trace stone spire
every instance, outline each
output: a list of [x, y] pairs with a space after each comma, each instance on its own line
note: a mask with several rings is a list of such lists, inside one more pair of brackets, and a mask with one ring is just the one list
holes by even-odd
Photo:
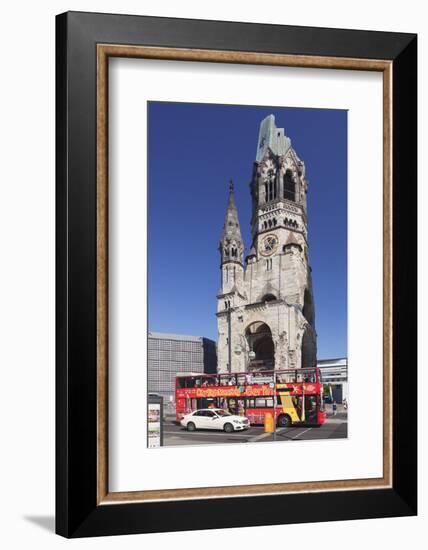
[[226, 262], [237, 262], [243, 265], [243, 255], [244, 249], [237, 209], [235, 204], [234, 191], [234, 185], [231, 178], [229, 185], [229, 196], [227, 209], [219, 248], [221, 256], [221, 260], [222, 264]]

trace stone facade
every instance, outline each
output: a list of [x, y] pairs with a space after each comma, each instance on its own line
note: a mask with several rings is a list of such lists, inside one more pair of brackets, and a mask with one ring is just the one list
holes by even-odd
[[226, 372], [311, 367], [316, 365], [316, 343], [315, 320], [311, 273], [308, 261], [306, 194], [308, 190], [304, 163], [299, 159], [283, 129], [276, 127], [274, 116], [270, 115], [261, 122], [256, 157], [250, 186], [252, 201], [252, 242], [248, 256], [244, 259], [244, 246], [231, 182], [224, 226], [219, 248], [221, 259], [221, 288], [218, 295], [218, 372]]

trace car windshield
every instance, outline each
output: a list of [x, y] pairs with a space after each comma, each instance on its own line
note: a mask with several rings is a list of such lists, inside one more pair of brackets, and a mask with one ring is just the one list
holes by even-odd
[[220, 416], [230, 416], [232, 415], [228, 412], [224, 410], [215, 410], [216, 413]]

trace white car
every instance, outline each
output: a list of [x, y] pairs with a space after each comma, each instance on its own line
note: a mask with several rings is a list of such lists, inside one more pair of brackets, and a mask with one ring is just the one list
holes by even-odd
[[185, 428], [189, 431], [194, 431], [197, 429], [205, 429], [222, 430], [228, 433], [248, 429], [250, 425], [248, 418], [242, 416], [234, 415], [222, 409], [200, 409], [184, 416], [180, 423]]

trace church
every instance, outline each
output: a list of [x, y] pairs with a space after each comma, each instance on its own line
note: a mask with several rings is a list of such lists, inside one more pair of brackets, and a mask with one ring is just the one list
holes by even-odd
[[251, 230], [252, 240], [248, 255], [244, 258], [245, 247], [242, 237], [232, 181], [229, 188], [229, 196], [224, 225], [219, 247], [221, 262], [221, 287], [217, 297], [218, 341], [218, 372], [239, 372], [302, 368], [316, 366], [317, 356], [314, 303], [311, 273], [309, 262], [307, 224], [307, 202], [308, 182], [305, 176], [305, 166], [297, 155], [283, 129], [276, 126], [274, 115], [270, 114], [260, 124], [257, 148], [250, 186], [252, 205]]

